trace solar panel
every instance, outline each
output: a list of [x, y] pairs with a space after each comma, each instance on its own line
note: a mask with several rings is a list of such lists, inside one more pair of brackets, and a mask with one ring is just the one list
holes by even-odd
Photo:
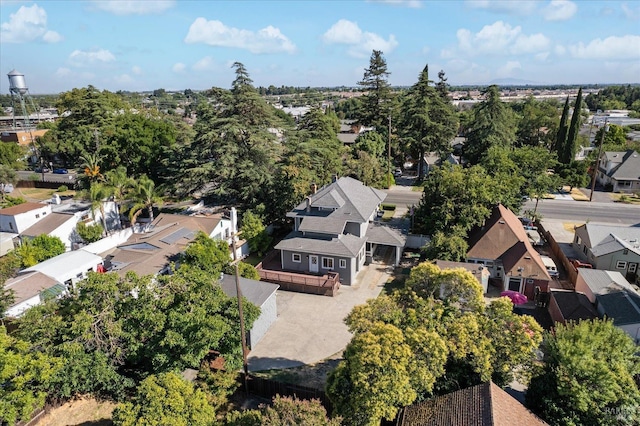
[[189, 229], [183, 227], [161, 239], [160, 241], [170, 245], [175, 244], [178, 240], [182, 238], [191, 239], [193, 236], [193, 231]]

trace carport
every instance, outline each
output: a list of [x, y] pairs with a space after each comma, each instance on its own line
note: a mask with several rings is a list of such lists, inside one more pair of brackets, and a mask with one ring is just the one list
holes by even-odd
[[406, 237], [394, 228], [376, 223], [370, 223], [366, 234], [367, 238], [366, 248], [367, 260], [370, 263], [373, 259], [373, 255], [380, 246], [392, 247], [394, 249], [395, 253], [393, 265], [396, 266], [399, 264], [406, 241]]

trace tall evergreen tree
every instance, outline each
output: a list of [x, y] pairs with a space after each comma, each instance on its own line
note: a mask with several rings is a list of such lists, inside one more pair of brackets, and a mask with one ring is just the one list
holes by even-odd
[[375, 126], [379, 132], [384, 133], [391, 109], [391, 103], [392, 97], [390, 85], [388, 81], [388, 77], [390, 73], [387, 68], [387, 63], [383, 56], [383, 52], [378, 50], [373, 50], [370, 60], [370, 64], [364, 73], [363, 79], [357, 83], [367, 93], [361, 97], [362, 101], [362, 105], [358, 115], [358, 120], [365, 125]]
[[479, 163], [482, 157], [491, 146], [512, 147], [515, 140], [515, 117], [513, 111], [505, 103], [501, 101], [499, 89], [495, 84], [487, 88], [484, 94], [486, 98], [474, 108], [472, 120], [468, 132], [467, 142], [464, 149], [464, 156], [471, 164], [475, 164]]
[[568, 126], [569, 104], [569, 97], [567, 98], [564, 105], [563, 110], [560, 121], [556, 139], [555, 144], [555, 148], [558, 154], [558, 160], [561, 160], [562, 155], [567, 138]]
[[560, 160], [562, 164], [570, 164], [575, 158], [577, 137], [581, 124], [582, 91], [580, 87], [576, 100], [566, 140]]
[[[427, 152], [436, 152], [442, 155], [448, 154], [451, 148], [449, 143], [455, 135], [457, 127], [457, 119], [452, 105], [447, 99], [442, 97], [437, 88], [430, 84], [428, 73], [428, 64], [419, 75], [418, 82], [413, 85], [403, 103], [402, 108], [401, 128], [403, 136], [418, 159], [422, 159]], [[418, 167], [419, 174], [418, 179], [422, 179], [422, 167]], [[442, 82], [443, 75], [439, 74]]]

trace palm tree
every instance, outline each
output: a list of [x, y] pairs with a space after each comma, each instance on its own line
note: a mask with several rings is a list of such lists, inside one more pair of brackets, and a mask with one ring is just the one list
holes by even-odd
[[121, 165], [117, 168], [109, 171], [105, 173], [105, 177], [106, 185], [111, 189], [113, 200], [115, 204], [117, 217], [120, 218], [120, 207], [133, 187], [134, 182], [132, 178], [128, 177], [126, 167]]
[[132, 189], [132, 198], [135, 203], [131, 208], [129, 214], [131, 223], [134, 224], [140, 213], [146, 208], [149, 214], [150, 222], [153, 222], [154, 217], [153, 214], [153, 206], [156, 204], [161, 204], [163, 200], [157, 189], [153, 180], [144, 175], [142, 175], [134, 185]]
[[92, 183], [89, 189], [88, 193], [88, 197], [91, 202], [92, 215], [95, 221], [95, 209], [98, 208], [101, 214], [103, 228], [107, 233], [107, 226], [104, 205], [105, 200], [111, 195], [111, 189], [103, 184], [97, 183]]
[[104, 178], [100, 171], [100, 163], [103, 157], [96, 153], [86, 153], [83, 155], [79, 157], [83, 162], [81, 166], [84, 168], [84, 174], [88, 180], [90, 184], [94, 182], [104, 180]]

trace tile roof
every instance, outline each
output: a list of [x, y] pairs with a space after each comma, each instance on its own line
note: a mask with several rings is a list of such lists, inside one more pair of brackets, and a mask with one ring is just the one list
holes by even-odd
[[44, 208], [49, 206], [48, 204], [27, 202], [17, 205], [5, 208], [0, 209], [0, 215], [9, 216], [13, 216], [25, 213], [30, 211]]
[[402, 426], [509, 426], [541, 426], [547, 424], [529, 411], [515, 399], [492, 382], [488, 382], [440, 396], [404, 408], [396, 425]]

